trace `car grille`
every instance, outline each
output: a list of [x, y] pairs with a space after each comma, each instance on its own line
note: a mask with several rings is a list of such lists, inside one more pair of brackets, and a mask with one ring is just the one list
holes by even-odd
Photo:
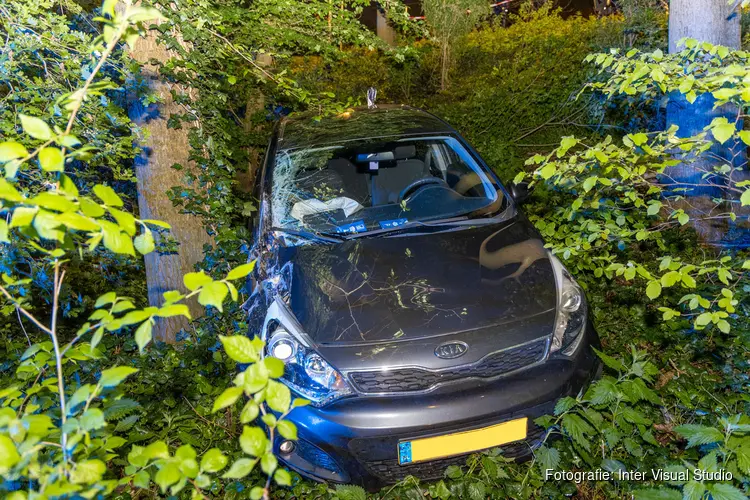
[[[446, 468], [452, 465], [464, 466], [471, 453], [458, 456], [406, 465], [400, 465], [396, 459], [364, 461], [363, 465], [368, 472], [382, 481], [389, 483], [401, 481], [408, 475], [412, 475], [422, 480], [435, 480], [443, 477]], [[503, 456], [509, 458], [520, 458], [528, 456], [541, 442], [545, 433], [544, 429], [530, 422], [526, 440], [500, 446]]]
[[351, 372], [349, 377], [356, 390], [361, 393], [385, 393], [416, 392], [428, 390], [439, 384], [469, 378], [493, 378], [528, 366], [543, 360], [547, 350], [547, 339], [542, 339], [537, 341], [489, 355], [475, 364], [462, 366], [439, 371], [435, 371], [419, 368], [412, 368], [396, 369], [387, 371]]

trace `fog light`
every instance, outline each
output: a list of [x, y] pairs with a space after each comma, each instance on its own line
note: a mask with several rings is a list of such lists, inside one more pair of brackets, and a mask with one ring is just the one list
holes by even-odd
[[286, 341], [279, 341], [274, 347], [272, 353], [273, 356], [283, 361], [289, 359], [294, 353], [294, 349], [291, 343]]
[[297, 345], [293, 338], [282, 328], [278, 328], [273, 334], [268, 345], [268, 351], [270, 355], [284, 362], [290, 361], [296, 353], [297, 349]]
[[281, 453], [285, 454], [289, 454], [294, 450], [295, 446], [294, 442], [289, 440], [284, 440], [286, 441], [281, 442], [279, 446], [279, 449]]

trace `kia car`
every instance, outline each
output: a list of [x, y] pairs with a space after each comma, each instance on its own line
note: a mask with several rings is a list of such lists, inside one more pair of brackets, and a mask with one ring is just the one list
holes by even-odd
[[256, 187], [260, 207], [251, 222], [255, 245], [251, 253], [257, 260], [252, 294], [246, 304], [250, 336], [260, 335], [265, 342], [265, 356], [274, 356], [286, 364], [282, 380], [294, 394], [312, 403], [295, 409], [288, 416], [298, 427], [298, 441], [278, 437], [274, 447], [280, 459], [291, 469], [316, 480], [376, 487], [413, 475], [425, 480], [440, 477], [449, 464], [464, 464], [469, 454], [496, 447], [507, 457], [528, 458], [545, 435], [533, 419], [552, 412], [557, 399], [583, 390], [601, 367], [591, 347], [598, 345], [584, 293], [518, 207], [528, 193], [527, 185], [504, 186], [494, 172], [455, 130], [434, 115], [412, 107], [389, 105], [314, 120], [306, 115], [281, 120], [273, 134]]

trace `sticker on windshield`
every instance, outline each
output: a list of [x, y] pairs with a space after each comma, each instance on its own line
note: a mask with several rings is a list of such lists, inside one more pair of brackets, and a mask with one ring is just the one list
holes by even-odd
[[405, 218], [399, 218], [401, 219], [388, 220], [384, 221], [380, 221], [379, 224], [382, 229], [385, 229], [397, 227], [406, 224], [409, 220]]
[[336, 227], [336, 233], [356, 233], [363, 232], [367, 230], [366, 226], [363, 220], [362, 220]]

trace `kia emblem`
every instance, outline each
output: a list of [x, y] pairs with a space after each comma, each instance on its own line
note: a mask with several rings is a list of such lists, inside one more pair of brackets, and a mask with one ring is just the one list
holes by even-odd
[[468, 346], [465, 342], [457, 341], [453, 341], [451, 342], [447, 342], [440, 345], [435, 349], [435, 354], [438, 358], [445, 359], [452, 359], [460, 357], [468, 351]]

